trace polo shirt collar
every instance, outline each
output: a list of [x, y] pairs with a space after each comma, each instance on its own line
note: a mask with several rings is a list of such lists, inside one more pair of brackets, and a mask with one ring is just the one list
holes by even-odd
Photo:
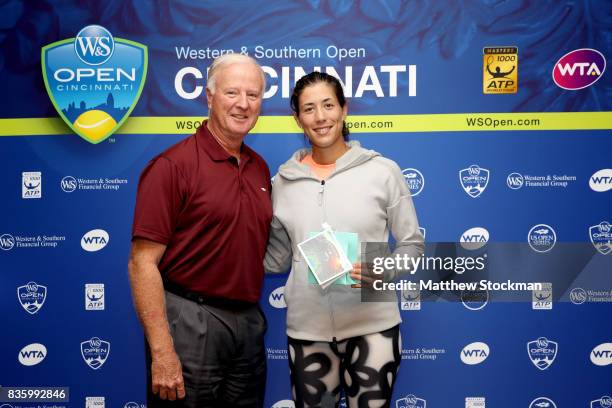
[[[196, 136], [201, 143], [200, 146], [214, 161], [224, 161], [232, 159], [234, 157], [225, 150], [218, 142], [207, 127], [207, 121], [203, 121], [201, 126], [197, 130]], [[241, 161], [247, 162], [251, 155], [251, 149], [247, 146], [243, 142], [241, 146]]]

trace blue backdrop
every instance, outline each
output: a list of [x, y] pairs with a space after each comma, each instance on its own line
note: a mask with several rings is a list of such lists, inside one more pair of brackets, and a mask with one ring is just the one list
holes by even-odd
[[[289, 116], [288, 94], [300, 73], [332, 66], [350, 91], [349, 115], [367, 115], [365, 129], [354, 130], [352, 138], [396, 161], [402, 169], [418, 169], [423, 188], [413, 199], [428, 242], [458, 241], [471, 227], [484, 227], [490, 241], [527, 243], [531, 228], [542, 223], [554, 230], [556, 242], [590, 242], [589, 228], [612, 220], [611, 192], [592, 187], [595, 172], [611, 177], [612, 77], [604, 71], [597, 82], [581, 90], [563, 90], [551, 76], [558, 60], [573, 49], [592, 48], [609, 57], [612, 47], [612, 3], [606, 0], [546, 1], [535, 2], [354, 0], [336, 1], [159, 1], [38, 1], [14, 0], [0, 3], [0, 124], [1, 217], [0, 222], [0, 311], [5, 332], [0, 341], [0, 383], [4, 386], [70, 386], [70, 402], [56, 405], [75, 407], [138, 407], [145, 404], [145, 369], [142, 331], [133, 308], [127, 274], [131, 227], [138, 178], [147, 161], [191, 132], [184, 123], [207, 115], [204, 94], [197, 95], [216, 50], [246, 51], [267, 68], [268, 94], [263, 105], [260, 130], [245, 140], [267, 160], [272, 173], [297, 149], [305, 146], [303, 136], [286, 127], [274, 128], [274, 116]], [[402, 310], [403, 359], [394, 394], [395, 407], [474, 407], [467, 397], [482, 397], [490, 407], [529, 407], [545, 396], [561, 407], [610, 407], [612, 391], [612, 329], [610, 324], [612, 280], [610, 276], [590, 287], [573, 282], [540, 310], [529, 301], [487, 304], [474, 312], [459, 301], [401, 302]], [[174, 131], [119, 133], [94, 146], [50, 119], [58, 117], [43, 84], [40, 53], [42, 46], [74, 36], [88, 24], [99, 24], [116, 36], [148, 46], [148, 72], [143, 90], [131, 117], [174, 127]], [[267, 407], [291, 407], [282, 292], [285, 275], [266, 277], [261, 303], [269, 322]], [[518, 91], [510, 94], [483, 94], [483, 47], [518, 46]], [[473, 113], [487, 113], [491, 119], [505, 113], [536, 114], [544, 127], [526, 125], [524, 129], [466, 125]], [[475, 199], [464, 192], [458, 174], [473, 164], [490, 171], [486, 189]], [[527, 343], [542, 337], [557, 343], [557, 356], [549, 367], [541, 371], [530, 360]], [[448, 131], [412, 131], [412, 121], [429, 115], [460, 114], [461, 123]], [[487, 359], [476, 365], [465, 365], [460, 358], [463, 348], [474, 341], [487, 344]], [[84, 360], [92, 338], [100, 339], [102, 365], [94, 369]], [[563, 121], [574, 112], [608, 112], [594, 123]], [[565, 176], [566, 185], [529, 185], [529, 177]], [[611, 254], [595, 253], [591, 260], [609, 267]], [[592, 351], [600, 344], [605, 352], [595, 365]], [[390, 121], [387, 131], [374, 130], [377, 121]], [[448, 116], [433, 116], [432, 124], [446, 123]], [[514, 172], [522, 177], [519, 188], [509, 176]], [[599, 180], [600, 189], [605, 190], [607, 178]], [[26, 294], [39, 303], [24, 303]], [[10, 401], [13, 408], [31, 405]]]

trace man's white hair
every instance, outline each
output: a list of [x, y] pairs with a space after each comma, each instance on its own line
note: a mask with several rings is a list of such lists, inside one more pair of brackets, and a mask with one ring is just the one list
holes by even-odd
[[247, 55], [236, 53], [228, 53], [220, 56], [215, 59], [209, 68], [208, 74], [207, 87], [213, 95], [215, 92], [216, 75], [229, 65], [250, 63], [257, 67], [260, 73], [262, 81], [262, 87], [261, 92], [262, 98], [265, 91], [266, 82], [264, 73], [261, 67], [255, 59]]

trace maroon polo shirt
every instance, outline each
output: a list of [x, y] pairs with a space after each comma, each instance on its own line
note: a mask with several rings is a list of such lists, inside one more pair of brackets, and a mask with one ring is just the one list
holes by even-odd
[[195, 134], [171, 147], [149, 162], [141, 176], [138, 188], [132, 237], [146, 239], [166, 245], [166, 250], [159, 264], [159, 268], [164, 278], [188, 290], [215, 297], [253, 302], [257, 302], [260, 296], [264, 272], [263, 265], [272, 214], [270, 176], [268, 166], [262, 158], [246, 145], [242, 145], [240, 163], [222, 148], [203, 123]]

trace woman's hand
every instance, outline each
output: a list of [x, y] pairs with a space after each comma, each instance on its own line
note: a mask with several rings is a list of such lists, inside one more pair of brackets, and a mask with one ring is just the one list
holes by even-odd
[[[365, 283], [368, 287], [373, 281], [371, 274], [367, 271], [370, 270], [371, 272], [371, 268], [362, 268], [362, 264], [359, 262], [353, 264], [353, 268], [350, 272], [350, 277], [355, 280]], [[360, 283], [356, 284], [352, 284], [351, 287], [354, 288], [361, 288], [363, 284]]]

